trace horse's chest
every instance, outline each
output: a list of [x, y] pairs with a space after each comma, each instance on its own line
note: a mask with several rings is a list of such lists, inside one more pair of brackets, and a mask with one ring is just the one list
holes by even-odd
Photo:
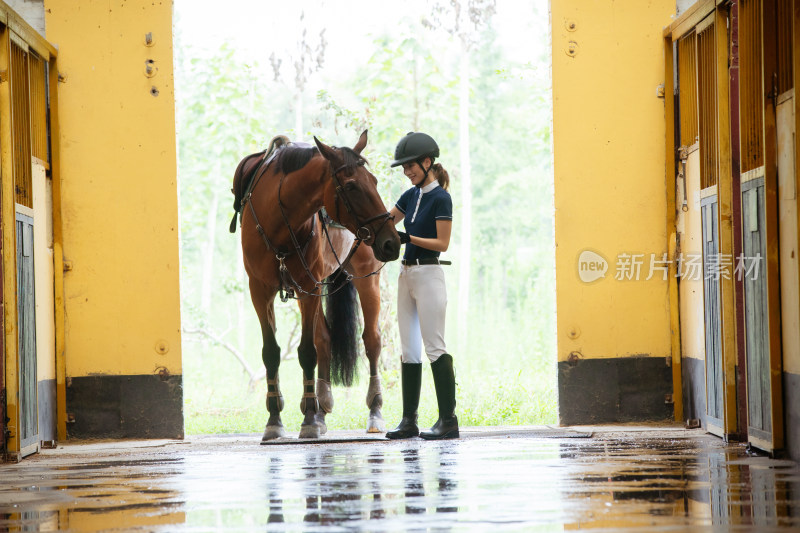
[[332, 273], [339, 267], [339, 261], [344, 261], [351, 249], [355, 239], [355, 235], [348, 230], [329, 226], [328, 231], [330, 238], [330, 245], [326, 239], [323, 243], [324, 250], [323, 254], [327, 272]]

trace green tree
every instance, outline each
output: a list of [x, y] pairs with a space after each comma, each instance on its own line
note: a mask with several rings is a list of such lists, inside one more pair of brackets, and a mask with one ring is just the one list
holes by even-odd
[[[260, 89], [262, 82], [253, 66], [237, 60], [235, 50], [227, 44], [207, 57], [179, 43], [176, 56], [176, 87], [181, 219], [181, 244], [185, 314], [197, 321], [208, 318], [219, 293], [231, 289], [236, 291], [236, 309], [240, 319], [244, 313], [244, 293], [238, 289], [245, 285], [241, 259], [235, 260], [240, 252], [238, 240], [227, 233], [227, 223], [232, 214], [230, 189], [234, 170], [239, 160], [247, 154], [260, 150], [268, 136], [269, 124], [277, 120], [275, 107], [268, 106]], [[239, 348], [244, 341], [245, 331], [239, 326], [237, 333]], [[218, 273], [228, 273], [224, 278]]]
[[433, 29], [442, 29], [451, 35], [456, 37], [460, 46], [458, 72], [459, 83], [458, 90], [459, 109], [458, 116], [458, 131], [460, 162], [459, 173], [461, 184], [461, 202], [462, 214], [460, 226], [458, 311], [457, 315], [458, 339], [465, 346], [469, 344], [467, 326], [471, 280], [472, 248], [472, 204], [473, 200], [470, 131], [471, 58], [473, 50], [480, 39], [479, 34], [490, 22], [496, 6], [496, 0], [437, 0], [432, 2], [431, 19], [424, 19], [424, 24]]

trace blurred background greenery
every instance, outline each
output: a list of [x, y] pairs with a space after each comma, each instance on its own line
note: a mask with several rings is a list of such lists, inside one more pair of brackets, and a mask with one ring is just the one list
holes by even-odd
[[[543, 1], [477, 0], [411, 0], [398, 5], [362, 1], [312, 1], [277, 9], [241, 0], [231, 0], [224, 13], [198, 1], [175, 0], [175, 84], [178, 125], [181, 238], [181, 266], [185, 416], [187, 433], [262, 432], [266, 420], [264, 375], [259, 324], [250, 303], [237, 234], [228, 233], [232, 210], [231, 182], [235, 166], [245, 155], [263, 150], [275, 134], [309, 142], [313, 136], [331, 144], [352, 146], [365, 128], [370, 132], [365, 154], [388, 208], [409, 185], [401, 170], [389, 168], [395, 144], [408, 131], [425, 131], [439, 141], [442, 165], [450, 172], [454, 213], [454, 232], [450, 250], [442, 257], [454, 261], [446, 270], [449, 300], [446, 339], [456, 361], [459, 417], [462, 425], [555, 424], [557, 417], [550, 80], [547, 2]], [[398, 268], [395, 262], [382, 270], [382, 305], [384, 412], [388, 427], [400, 419], [399, 344], [396, 322], [396, 283]], [[282, 347], [281, 383], [286, 403], [284, 422], [290, 432], [299, 430], [301, 378], [296, 352], [299, 334], [297, 305], [277, 302], [278, 339]], [[327, 422], [331, 429], [365, 428], [368, 367], [362, 356], [359, 382], [351, 388], [334, 387], [335, 407]], [[433, 424], [437, 411], [430, 373], [424, 372], [421, 425]]]

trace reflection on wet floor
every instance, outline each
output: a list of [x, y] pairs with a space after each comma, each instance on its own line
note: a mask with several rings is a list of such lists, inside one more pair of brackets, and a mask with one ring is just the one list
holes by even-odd
[[93, 531], [111, 529], [151, 531], [244, 531], [433, 530], [496, 529], [505, 531], [568, 530], [584, 528], [674, 530], [740, 525], [751, 530], [800, 528], [800, 468], [796, 463], [748, 455], [742, 445], [728, 445], [701, 432], [651, 431], [635, 435], [629, 433], [597, 434], [592, 438], [533, 438], [520, 431], [506, 437], [467, 438], [443, 442], [411, 441], [259, 447], [258, 436], [206, 437], [186, 442], [106, 443], [92, 446], [70, 445], [29, 458], [19, 464], [0, 465], [0, 531]]

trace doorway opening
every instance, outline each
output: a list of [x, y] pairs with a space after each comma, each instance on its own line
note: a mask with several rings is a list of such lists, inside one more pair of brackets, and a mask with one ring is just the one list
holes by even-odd
[[[370, 132], [365, 154], [388, 209], [410, 185], [400, 170], [389, 168], [397, 141], [409, 131], [425, 131], [438, 140], [442, 152], [438, 161], [450, 172], [454, 209], [453, 240], [442, 258], [452, 260], [446, 271], [449, 304], [445, 338], [456, 360], [458, 415], [462, 425], [521, 425], [557, 423], [555, 308], [549, 26], [547, 2], [484, 2], [465, 25], [449, 1], [414, 0], [390, 7], [358, 0], [344, 4], [318, 1], [282, 9], [280, 17], [260, 3], [237, 1], [224, 11], [183, 0], [175, 1], [175, 76], [179, 153], [184, 406], [186, 434], [262, 431], [266, 418], [264, 403], [266, 385], [259, 324], [250, 300], [240, 249], [240, 231], [229, 234], [233, 197], [229, 192], [236, 164], [246, 155], [264, 150], [275, 135], [286, 135], [294, 141], [312, 142], [312, 135], [329, 144], [352, 146], [363, 129]], [[391, 425], [400, 419], [400, 352], [396, 307], [398, 263], [388, 263], [381, 273], [383, 347], [381, 361], [385, 420]], [[288, 430], [299, 425], [302, 377], [296, 354], [300, 331], [297, 303], [276, 301], [277, 338], [282, 349], [281, 384], [287, 407], [282, 413]], [[351, 388], [334, 388], [335, 408], [327, 423], [332, 430], [364, 428], [367, 413], [365, 395], [369, 378], [365, 357], [360, 357], [360, 380]], [[424, 371], [420, 424], [435, 421], [437, 410], [430, 371]]]

